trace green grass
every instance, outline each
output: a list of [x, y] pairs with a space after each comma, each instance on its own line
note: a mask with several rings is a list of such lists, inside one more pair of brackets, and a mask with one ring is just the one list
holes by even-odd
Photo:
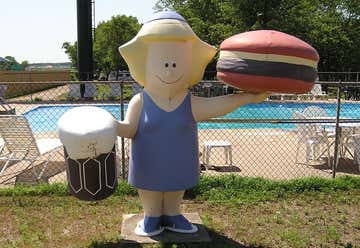
[[[356, 189], [360, 189], [360, 177], [343, 176], [333, 179], [329, 179], [317, 177], [311, 177], [289, 180], [270, 180], [262, 178], [244, 177], [234, 175], [216, 176], [202, 176], [198, 185], [191, 189], [186, 191], [185, 198], [199, 200], [204, 200], [212, 202], [237, 201], [242, 200], [250, 202], [266, 200], [269, 198], [277, 198], [293, 194], [308, 192], [325, 192], [344, 191]], [[61, 184], [41, 184], [36, 186], [18, 185], [13, 188], [0, 189], [0, 196], [42, 196], [49, 195], [64, 196], [68, 195], [67, 185]], [[126, 181], [120, 181], [115, 194], [118, 196], [128, 195], [135, 196], [137, 195], [136, 189], [132, 186], [128, 185]]]
[[275, 181], [258, 178], [246, 178], [235, 176], [224, 176], [222, 177], [202, 177], [198, 186], [188, 191], [182, 207], [184, 212], [198, 212], [212, 239], [211, 243], [137, 245], [129, 246], [121, 243], [121, 230], [122, 214], [142, 212], [142, 208], [135, 189], [124, 182], [120, 182], [114, 195], [101, 202], [85, 202], [68, 195], [67, 186], [62, 184], [27, 186], [17, 186], [11, 189], [0, 189], [0, 229], [2, 233], [0, 237], [0, 247], [143, 247], [147, 248], [164, 247], [353, 247], [360, 247], [360, 177], [339, 177], [335, 179], [307, 178], [287, 181]]
[[344, 191], [352, 189], [360, 189], [360, 178], [347, 176], [330, 179], [315, 177], [311, 177], [299, 179], [277, 181], [260, 178], [242, 177], [231, 175], [215, 177], [202, 177], [198, 186], [186, 192], [186, 196], [192, 198], [209, 201], [218, 201], [222, 202], [226, 201], [241, 202], [243, 201], [248, 202], [260, 201], [287, 196], [293, 194], [308, 192], [332, 192], [340, 190]]

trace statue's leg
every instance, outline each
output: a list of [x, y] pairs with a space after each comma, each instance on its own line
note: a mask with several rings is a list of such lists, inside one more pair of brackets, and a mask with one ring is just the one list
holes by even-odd
[[139, 196], [144, 210], [144, 219], [140, 221], [135, 229], [135, 234], [142, 236], [153, 236], [161, 233], [165, 229], [161, 225], [161, 219], [163, 204], [163, 192], [144, 190], [138, 189]]
[[165, 228], [172, 231], [183, 233], [193, 233], [198, 231], [197, 227], [189, 222], [181, 213], [180, 208], [180, 204], [183, 198], [184, 191], [176, 191], [174, 192], [164, 192], [163, 206], [163, 210], [162, 223]]
[[185, 191], [175, 191], [173, 192], [164, 192], [163, 209], [162, 214], [165, 215], [172, 216], [179, 215], [181, 211], [180, 210], [180, 205], [183, 198], [184, 192]]
[[143, 207], [144, 213], [147, 216], [155, 217], [159, 217], [162, 215], [163, 201], [163, 192], [138, 189], [139, 196]]

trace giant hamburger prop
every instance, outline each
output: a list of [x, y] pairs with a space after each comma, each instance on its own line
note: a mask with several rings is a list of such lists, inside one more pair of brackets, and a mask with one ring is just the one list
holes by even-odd
[[311, 46], [305, 42], [293, 36], [281, 32], [270, 30], [259, 30], [238, 34], [223, 41], [220, 47], [220, 56], [217, 65], [217, 77], [225, 83], [245, 91], [254, 92], [265, 92], [290, 93], [300, 94], [305, 93], [311, 90], [317, 77], [317, 64], [319, 60], [319, 56], [316, 50]]

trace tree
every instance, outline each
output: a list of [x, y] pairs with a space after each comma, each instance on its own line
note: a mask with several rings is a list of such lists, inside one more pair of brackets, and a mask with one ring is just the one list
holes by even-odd
[[9, 56], [7, 56], [4, 58], [8, 61], [4, 62], [6, 61], [0, 63], [0, 70], [3, 71], [9, 70], [11, 69], [11, 65], [14, 63], [14, 59], [16, 61], [13, 57]]
[[66, 54], [67, 54], [69, 59], [72, 63], [73, 68], [74, 67], [77, 67], [77, 42], [74, 42], [74, 44], [72, 44], [69, 42], [64, 42], [62, 46], [62, 49], [64, 49]]
[[155, 9], [160, 10], [167, 8], [175, 10], [184, 16], [200, 38], [213, 45], [219, 46], [222, 41], [232, 35], [250, 30], [269, 29], [278, 30], [295, 36], [307, 42], [317, 49], [320, 55], [319, 71], [360, 71], [360, 7], [359, 0], [158, 0]]
[[25, 70], [26, 66], [28, 66], [28, 61], [23, 61], [21, 64], [17, 62], [17, 61], [14, 57], [10, 56], [5, 56], [5, 59], [7, 59], [7, 62], [4, 62], [0, 63], [0, 71], [13, 70], [20, 71]]
[[118, 52], [118, 47], [123, 44], [132, 39], [136, 35], [140, 28], [140, 25], [138, 21], [135, 17], [122, 15], [113, 16], [109, 21], [99, 23], [95, 31], [94, 52], [95, 68], [104, 73], [108, 76], [111, 71], [117, 71], [120, 69], [127, 69], [127, 66], [125, 62]]
[[[118, 47], [133, 38], [139, 30], [141, 26], [136, 18], [134, 17], [122, 15], [114, 16], [108, 21], [100, 22], [96, 28], [95, 33], [95, 39], [93, 44], [94, 62], [94, 67], [96, 71], [102, 72], [109, 76], [110, 71], [117, 71], [121, 69], [127, 70], [127, 66], [118, 51]], [[75, 68], [77, 65], [77, 41], [72, 44], [69, 42], [64, 42], [62, 47], [65, 51], [73, 65]]]
[[21, 65], [24, 70], [29, 64], [30, 63], [26, 60], [24, 61], [23, 62], [22, 60]]

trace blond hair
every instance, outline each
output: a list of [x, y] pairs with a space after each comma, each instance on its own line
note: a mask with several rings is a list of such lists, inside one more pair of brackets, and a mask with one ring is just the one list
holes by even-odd
[[119, 51], [122, 56], [128, 65], [131, 75], [134, 79], [136, 81], [143, 86], [145, 86], [146, 64], [146, 58], [148, 51], [148, 47], [149, 43], [165, 41], [188, 41], [192, 43], [193, 53], [191, 64], [192, 72], [191, 70], [189, 81], [189, 87], [199, 82], [202, 78], [206, 67], [216, 53], [216, 48], [203, 41], [197, 36], [186, 22], [174, 19], [162, 19], [160, 20], [155, 20], [148, 23], [144, 24], [136, 36], [131, 40], [125, 44], [119, 47]]

